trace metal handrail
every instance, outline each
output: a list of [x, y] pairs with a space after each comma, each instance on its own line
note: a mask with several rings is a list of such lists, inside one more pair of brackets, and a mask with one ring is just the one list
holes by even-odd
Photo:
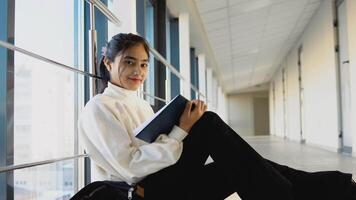
[[[48, 58], [44, 57], [40, 55], [29, 51], [6, 42], [0, 40], [0, 46], [2, 46], [5, 48], [22, 53], [29, 56], [45, 62], [62, 68], [71, 71], [87, 76], [98, 79], [102, 79], [102, 77], [86, 72], [70, 66], [68, 65], [63, 64]], [[167, 103], [167, 101], [163, 99], [147, 93], [146, 92], [142, 92], [143, 94], [161, 101]], [[178, 76], [179, 78], [183, 77], [178, 73], [180, 72], [173, 72], [175, 69], [172, 65], [167, 62], [166, 63], [170, 70], [172, 67], [172, 72]], [[205, 97], [204, 95], [199, 92], [195, 86], [191, 84], [191, 88], [196, 91], [203, 97]], [[161, 59], [165, 60], [159, 53], [155, 51], [160, 57], [156, 59], [162, 60]]]
[[102, 78], [96, 75], [88, 73], [89, 72], [82, 71], [73, 67], [63, 64], [48, 58], [41, 56], [38, 54], [28, 51], [24, 49], [11, 44], [0, 40], [0, 46], [2, 46], [8, 49], [22, 53], [29, 56], [45, 62], [53, 65], [58, 66], [64, 69], [78, 73], [84, 75], [88, 76], [93, 78], [102, 79]]
[[[94, 78], [98, 79], [102, 79], [101, 77], [78, 69], [74, 67], [69, 66], [53, 60], [32, 52], [26, 50], [9, 43], [0, 40], [0, 46], [11, 50], [16, 51], [37, 59], [45, 62], [62, 68], [80, 74]], [[88, 154], [81, 154], [79, 155], [47, 160], [23, 164], [0, 167], [0, 173], [26, 168], [38, 166], [53, 163], [67, 160], [76, 159], [83, 157], [88, 157]], [[100, 10], [100, 12], [106, 16], [108, 20], [109, 20], [117, 26], [121, 26], [122, 22], [99, 0], [85, 0], [89, 3], [93, 5]], [[176, 69], [173, 65], [172, 65], [155, 49], [149, 45], [150, 52], [154, 55], [155, 58], [165, 65], [169, 70], [183, 81], [187, 81]], [[167, 103], [167, 100], [154, 96], [142, 91], [141, 93], [157, 100]], [[197, 87], [190, 83], [191, 89], [198, 93], [200, 96], [205, 97], [205, 95], [200, 92]]]
[[[105, 16], [116, 25], [119, 26], [121, 26], [121, 21], [117, 18], [115, 14], [109, 10], [105, 4], [104, 4], [99, 0], [86, 0], [89, 4], [93, 5], [99, 9], [102, 13]], [[155, 58], [161, 62], [174, 74], [182, 80], [184, 81], [188, 81], [176, 70], [176, 68], [167, 61], [156, 49], [149, 45], [150, 52], [154, 55]], [[191, 89], [198, 93], [199, 95], [205, 98], [205, 95], [198, 90], [198, 88], [191, 83], [190, 84]], [[134, 33], [138, 35], [140, 34], [136, 33]], [[92, 19], [93, 23], [95, 22]]]
[[162, 98], [155, 96], [143, 91], [141, 91], [141, 93], [150, 97], [157, 100], [161, 101], [165, 103], [168, 103], [168, 101]]
[[[39, 55], [18, 47], [6, 42], [4, 42], [0, 40], [0, 46], [2, 46], [8, 49], [22, 53], [29, 56], [40, 60], [50, 64], [55, 65], [67, 70], [87, 76], [98, 79], [102, 79], [101, 77], [92, 74], [67, 65], [63, 64], [53, 60]], [[167, 101], [163, 99], [142, 91], [141, 93], [150, 97], [166, 103], [167, 103]]]
[[7, 166], [3, 167], [0, 167], [0, 173], [2, 173], [10, 171], [14, 171], [14, 170], [26, 168], [38, 166], [48, 164], [54, 163], [67, 160], [76, 159], [84, 157], [89, 157], [89, 154], [79, 154], [81, 155], [76, 155], [72, 156], [59, 158], [55, 159], [52, 159], [40, 161], [23, 164]]
[[118, 26], [121, 26], [122, 22], [114, 15], [116, 14], [114, 14], [99, 0], [85, 0], [89, 3], [92, 4], [102, 12], [102, 14], [103, 14], [113, 23]]
[[[176, 68], [172, 65], [157, 51], [149, 45], [149, 48], [151, 52], [155, 57], [155, 58], [161, 62], [174, 74], [182, 80], [184, 81], [188, 81], [176, 70]], [[200, 96], [204, 97], [206, 96], [197, 89], [198, 88], [191, 83], [190, 84], [191, 89], [192, 89], [200, 95]], [[136, 34], [140, 35], [137, 33], [136, 33]]]

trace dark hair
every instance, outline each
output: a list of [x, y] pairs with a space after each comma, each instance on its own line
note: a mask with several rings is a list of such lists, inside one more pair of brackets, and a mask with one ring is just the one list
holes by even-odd
[[102, 57], [99, 65], [97, 65], [97, 69], [95, 71], [96, 75], [100, 76], [103, 79], [97, 79], [96, 84], [96, 93], [102, 93], [107, 86], [108, 82], [111, 79], [110, 74], [106, 67], [104, 63], [105, 58], [111, 61], [112, 62], [114, 62], [116, 56], [123, 53], [128, 49], [136, 45], [141, 44], [143, 45], [146, 52], [149, 58], [149, 47], [147, 41], [142, 37], [141, 36], [130, 33], [124, 34], [126, 33], [119, 33], [111, 38], [111, 39], [103, 48], [102, 53]]

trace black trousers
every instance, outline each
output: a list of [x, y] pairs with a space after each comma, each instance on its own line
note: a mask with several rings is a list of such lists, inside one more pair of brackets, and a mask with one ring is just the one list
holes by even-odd
[[[222, 200], [237, 191], [242, 200], [257, 200], [261, 199], [276, 200], [306, 200], [311, 199], [334, 200], [349, 200], [348, 194], [352, 176], [338, 171], [328, 171], [311, 173], [295, 169], [275, 163], [264, 158], [260, 155], [222, 120], [218, 115], [212, 112], [205, 112], [203, 116], [195, 123], [190, 132], [183, 142], [183, 152], [177, 163], [148, 176], [138, 184], [145, 188], [145, 199], [154, 200], [179, 200]], [[214, 162], [207, 165], [204, 164], [210, 154]]]

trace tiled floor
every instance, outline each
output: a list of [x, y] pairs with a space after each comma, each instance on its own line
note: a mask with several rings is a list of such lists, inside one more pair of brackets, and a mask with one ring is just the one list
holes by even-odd
[[[277, 137], [267, 136], [263, 136], [261, 137], [250, 137], [244, 138], [249, 144], [253, 146], [256, 151], [266, 158], [281, 164], [286, 165], [298, 169], [309, 171], [335, 170], [339, 170], [345, 172], [352, 173], [355, 180], [356, 178], [356, 158], [332, 152], [315, 147], [310, 146], [303, 144], [282, 139]], [[225, 200], [237, 200], [239, 199], [236, 193]]]

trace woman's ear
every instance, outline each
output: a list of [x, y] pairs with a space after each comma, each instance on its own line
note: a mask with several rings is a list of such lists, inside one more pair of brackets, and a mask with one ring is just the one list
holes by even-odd
[[112, 67], [112, 62], [110, 60], [105, 57], [104, 59], [104, 63], [106, 67], [107, 70], [110, 71], [111, 71]]

